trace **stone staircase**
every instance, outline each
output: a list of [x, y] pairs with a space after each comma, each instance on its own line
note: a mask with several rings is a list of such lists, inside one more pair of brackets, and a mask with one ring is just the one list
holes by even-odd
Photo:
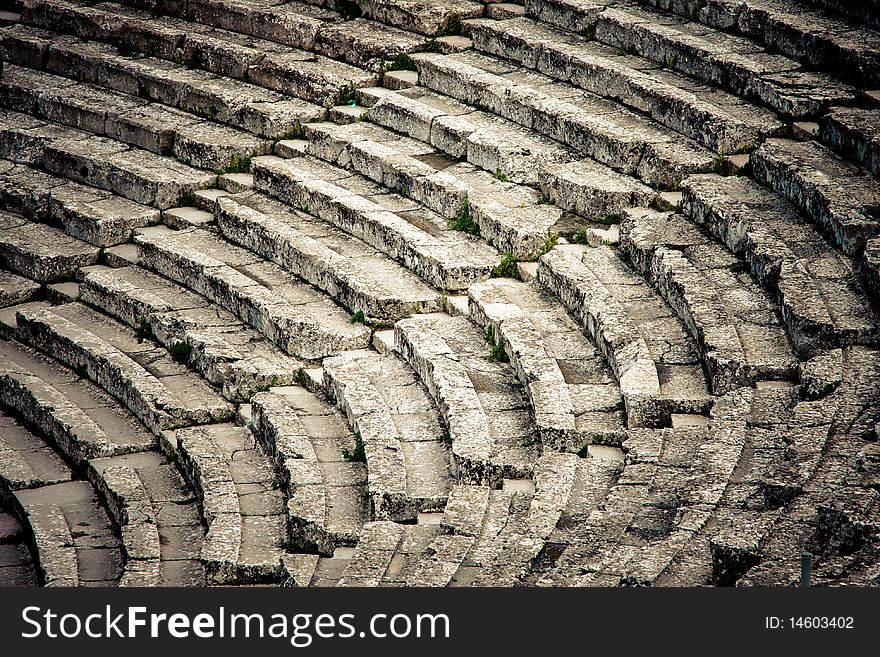
[[816, 585], [874, 585], [878, 555], [878, 297], [880, 286], [880, 24], [875, 4], [824, 0], [527, 0], [521, 3], [388, 0], [262, 2], [258, 0], [22, 0], [0, 17], [0, 585], [564, 586], [791, 585], [799, 578], [800, 552], [813, 552]]

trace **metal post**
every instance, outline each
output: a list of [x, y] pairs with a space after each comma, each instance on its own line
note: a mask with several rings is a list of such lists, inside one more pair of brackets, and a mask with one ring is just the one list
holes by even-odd
[[801, 588], [810, 588], [810, 577], [812, 553], [804, 551], [801, 556]]

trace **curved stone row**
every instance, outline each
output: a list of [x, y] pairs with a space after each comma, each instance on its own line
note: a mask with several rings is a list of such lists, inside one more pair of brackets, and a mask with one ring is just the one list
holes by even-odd
[[[117, 446], [97, 429], [82, 437], [69, 431], [76, 409], [56, 405], [37, 427], [88, 479], [46, 483], [103, 500], [120, 535], [112, 580], [127, 583], [288, 583], [301, 586], [790, 584], [797, 575], [792, 555], [810, 549], [823, 584], [867, 581], [876, 545], [876, 321], [869, 297], [878, 270], [871, 96], [831, 77], [873, 79], [872, 32], [825, 14], [745, 3], [643, 1], [642, 5], [535, 0], [519, 5], [361, 0], [336, 10], [293, 2], [268, 8], [246, 1], [84, 3], [25, 1], [21, 24], [0, 28], [3, 57], [0, 145], [0, 203], [11, 211], [2, 244], [2, 331], [52, 354], [108, 390], [151, 428], [187, 477], [173, 495], [159, 492], [180, 473], [150, 448]], [[63, 523], [35, 523], [46, 549], [64, 542]], [[153, 522], [171, 500], [189, 509], [180, 524]], [[87, 581], [62, 558], [51, 581]], [[177, 557], [163, 547], [183, 524], [189, 541]], [[1, 381], [17, 391], [33, 374], [21, 366]], [[829, 70], [829, 53], [846, 54], [847, 66]], [[42, 407], [21, 402], [18, 415]]]

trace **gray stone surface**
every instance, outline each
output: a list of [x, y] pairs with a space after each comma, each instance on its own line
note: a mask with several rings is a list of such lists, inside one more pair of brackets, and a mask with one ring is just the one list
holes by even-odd
[[817, 346], [836, 345], [839, 341], [872, 342], [876, 335], [876, 319], [865, 303], [864, 293], [849, 260], [832, 249], [821, 235], [777, 195], [741, 177], [693, 176], [683, 186], [684, 196], [683, 203], [684, 213], [703, 226], [736, 255], [745, 259], [757, 281], [775, 296], [795, 347], [808, 351]]
[[161, 211], [113, 194], [22, 165], [14, 165], [0, 174], [0, 197], [6, 208], [22, 213], [36, 221], [56, 223], [62, 225], [67, 234], [99, 247], [118, 245], [131, 239], [134, 229], [160, 222]]
[[347, 315], [326, 297], [294, 278], [279, 267], [226, 242], [207, 230], [190, 229], [182, 231], [153, 232], [136, 237], [139, 262], [144, 266], [185, 286], [227, 309], [293, 356], [310, 359], [319, 358], [350, 348], [365, 347], [369, 339], [369, 329], [359, 324], [353, 324]]
[[252, 401], [253, 415], [253, 429], [256, 437], [272, 457], [287, 487], [289, 533], [292, 543], [300, 549], [315, 550], [330, 558], [337, 547], [356, 545], [363, 524], [370, 517], [365, 486], [367, 479], [366, 466], [359, 462], [345, 459], [344, 453], [356, 450], [356, 440], [343, 417], [328, 404], [304, 388], [282, 387], [255, 396]]
[[255, 185], [260, 190], [321, 219], [358, 238], [404, 265], [436, 287], [459, 290], [473, 282], [487, 278], [499, 259], [497, 252], [473, 237], [450, 229], [446, 219], [419, 203], [377, 185], [367, 178], [308, 157], [283, 160], [276, 158], [258, 158], [254, 161]]
[[460, 482], [499, 485], [502, 478], [528, 478], [532, 471], [532, 463], [537, 451], [524, 392], [510, 366], [489, 359], [489, 346], [475, 328], [463, 317], [452, 318], [446, 315], [426, 315], [400, 321], [395, 325], [396, 343], [401, 354], [418, 375], [439, 408], [449, 434], [455, 470]]
[[440, 310], [440, 295], [407, 270], [353, 237], [313, 217], [258, 193], [245, 193], [219, 198], [216, 214], [218, 226], [226, 238], [262, 256], [323, 291], [354, 314], [360, 311], [371, 320], [392, 321], [414, 313]]
[[876, 209], [880, 204], [880, 182], [857, 167], [839, 158], [828, 149], [813, 141], [802, 142], [774, 139], [765, 142], [751, 155], [750, 162], [755, 179], [790, 200], [817, 224], [846, 255], [855, 256], [864, 246], [866, 242], [880, 233], [880, 219], [876, 215]]
[[185, 365], [175, 362], [168, 353], [149, 344], [138, 342], [135, 332], [78, 303], [50, 308], [39, 305], [17, 307], [18, 337], [35, 347], [49, 352], [67, 366], [80, 371], [125, 405], [154, 432], [195, 423], [220, 421], [232, 417], [233, 408], [208, 385], [187, 369]]
[[188, 344], [191, 350], [189, 364], [211, 383], [219, 387], [226, 398], [232, 401], [242, 401], [269, 385], [284, 385], [294, 383], [303, 364], [282, 351], [256, 331], [244, 324], [230, 313], [189, 290], [139, 267], [126, 267], [114, 269], [95, 267], [86, 272], [80, 289], [83, 302], [100, 309], [167, 348], [177, 343]]
[[624, 417], [619, 408], [624, 403], [613, 374], [596, 348], [584, 335], [555, 298], [536, 282], [525, 284], [506, 279], [495, 279], [469, 288], [470, 316], [480, 328], [491, 333], [499, 348], [504, 349], [529, 397], [536, 426], [542, 441], [548, 447], [577, 451], [590, 443], [617, 444], [625, 438]]
[[820, 127], [822, 140], [842, 156], [863, 166], [876, 176], [880, 176], [880, 130], [877, 126], [876, 112], [854, 108], [837, 108], [821, 118]]
[[40, 285], [31, 280], [7, 271], [0, 270], [0, 308], [4, 308], [16, 305], [30, 301], [34, 299], [40, 290]]
[[0, 263], [5, 268], [42, 283], [73, 279], [80, 267], [94, 264], [98, 261], [99, 249], [90, 245], [55, 228], [30, 221], [22, 215], [0, 211]]
[[794, 375], [796, 361], [782, 325], [780, 311], [751, 280], [735, 271], [740, 268], [739, 262], [681, 215], [643, 210], [629, 213], [622, 225], [621, 247], [635, 266], [659, 291], [685, 324], [697, 345], [714, 394], [724, 394], [735, 388], [763, 378], [788, 378]]
[[420, 387], [415, 373], [395, 354], [380, 356], [372, 352], [347, 352], [324, 361], [324, 386], [346, 415], [350, 425], [362, 441], [368, 475], [367, 486], [371, 501], [372, 516], [380, 520], [406, 521], [415, 519], [418, 513], [438, 511], [443, 507], [451, 483], [450, 456], [434, 404], [425, 390]]
[[209, 582], [220, 584], [278, 582], [282, 575], [281, 556], [287, 533], [283, 495], [272, 483], [276, 476], [271, 460], [260, 450], [248, 429], [227, 424], [179, 429], [174, 435], [174, 444], [184, 471], [198, 494], [208, 531], [200, 555]]

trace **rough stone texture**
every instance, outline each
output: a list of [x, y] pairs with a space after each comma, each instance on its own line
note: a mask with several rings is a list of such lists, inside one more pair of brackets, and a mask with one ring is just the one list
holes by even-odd
[[207, 230], [189, 229], [176, 232], [157, 232], [137, 237], [138, 259], [142, 265], [207, 297], [259, 331], [275, 344], [292, 355], [304, 358], [319, 358], [345, 349], [367, 346], [370, 331], [364, 326], [351, 323], [348, 317], [326, 297], [292, 277], [276, 265], [268, 263], [244, 250], [226, 243]]
[[538, 279], [558, 297], [575, 320], [594, 341], [616, 375], [626, 406], [629, 427], [658, 426], [671, 413], [699, 413], [707, 408], [710, 401], [704, 376], [699, 366], [696, 351], [683, 326], [664, 303], [605, 246], [592, 250], [572, 246], [554, 250], [542, 257], [538, 271]]
[[185, 344], [191, 348], [189, 363], [210, 382], [220, 387], [224, 397], [232, 401], [243, 401], [267, 385], [285, 385], [295, 383], [302, 364], [281, 351], [256, 331], [248, 327], [230, 313], [211, 303], [206, 299], [168, 280], [138, 267], [126, 267], [115, 269], [95, 267], [86, 272], [79, 291], [83, 302], [98, 308], [169, 349], [175, 344]]
[[692, 92], [687, 82], [674, 78], [667, 81], [659, 71], [646, 69], [643, 62], [633, 62], [621, 57], [610, 47], [587, 43], [525, 18], [501, 23], [487, 20], [475, 21], [470, 24], [475, 47], [479, 50], [514, 61], [556, 79], [571, 83], [593, 93], [618, 100], [626, 106], [648, 114], [658, 123], [687, 136], [715, 151], [727, 153], [737, 152], [753, 147], [761, 136], [781, 132], [785, 127], [772, 113], [755, 110], [749, 111], [736, 97], [708, 93], [695, 87]]
[[866, 241], [880, 234], [880, 218], [877, 213], [880, 206], [880, 182], [849, 163], [840, 159], [826, 148], [814, 141], [800, 142], [773, 139], [765, 142], [753, 153], [750, 162], [755, 179], [790, 200], [814, 221], [846, 255], [855, 256], [864, 246]]
[[219, 228], [226, 238], [270, 260], [323, 291], [354, 314], [359, 311], [372, 320], [392, 321], [417, 312], [432, 312], [440, 309], [440, 296], [411, 273], [361, 242], [304, 213], [293, 211], [288, 207], [258, 193], [246, 193], [228, 196], [218, 200], [216, 216]]
[[219, 584], [277, 582], [282, 576], [281, 556], [287, 533], [282, 493], [273, 486], [274, 470], [269, 459], [257, 446], [251, 433], [245, 428], [222, 424], [208, 427], [196, 427], [178, 430], [174, 435], [174, 444], [183, 469], [199, 496], [203, 516], [208, 529], [200, 558], [205, 567], [208, 581]]
[[739, 256], [746, 260], [755, 278], [775, 296], [795, 347], [807, 351], [821, 345], [834, 346], [841, 341], [870, 342], [876, 338], [876, 319], [865, 303], [864, 293], [850, 262], [832, 249], [814, 229], [777, 195], [741, 177], [694, 176], [684, 183], [683, 211]]
[[845, 7], [837, 0], [697, 0], [469, 2], [430, 1], [129, 0], [114, 2], [15, 0], [21, 21], [0, 20], [0, 143], [0, 298], [0, 489], [0, 582], [18, 584], [375, 586], [792, 585], [798, 579], [798, 553], [811, 551], [817, 585], [871, 584], [878, 563], [877, 330], [871, 296], [880, 285], [875, 101], [880, 59], [871, 6]]
[[255, 185], [260, 190], [321, 219], [360, 239], [404, 265], [437, 287], [456, 290], [487, 277], [499, 258], [497, 252], [473, 237], [450, 229], [445, 219], [417, 202], [378, 186], [367, 178], [308, 157], [283, 160], [275, 158], [258, 158], [254, 161]]
[[233, 408], [182, 364], [173, 361], [168, 353], [149, 344], [139, 342], [133, 332], [78, 303], [72, 303], [50, 309], [39, 305], [17, 307], [18, 337], [40, 350], [47, 350], [67, 366], [81, 372], [122, 402], [154, 432], [195, 423], [218, 421], [231, 417]]
[[40, 290], [40, 285], [31, 280], [5, 271], [0, 271], [0, 308], [4, 308], [16, 305], [30, 301], [34, 299]]
[[557, 449], [578, 450], [591, 443], [620, 443], [625, 437], [624, 421], [620, 408], [623, 403], [619, 388], [614, 384], [614, 376], [593, 344], [589, 342], [574, 322], [567, 316], [554, 297], [536, 283], [524, 284], [505, 279], [498, 279], [470, 287], [470, 316], [506, 353], [529, 397], [537, 429], [544, 444]]
[[21, 215], [0, 211], [0, 265], [41, 283], [68, 280], [75, 277], [79, 267], [96, 264], [100, 250], [55, 228], [33, 222]]
[[14, 165], [0, 174], [0, 200], [6, 208], [25, 215], [37, 221], [61, 224], [67, 234], [96, 246], [103, 247], [121, 244], [130, 240], [135, 229], [160, 222], [161, 214], [158, 210], [115, 195], [22, 165]]
[[781, 324], [779, 311], [747, 277], [737, 274], [739, 263], [702, 232], [679, 215], [646, 211], [630, 213], [622, 225], [621, 247], [635, 266], [659, 291], [685, 324], [698, 346], [713, 394], [723, 394], [761, 378], [788, 378], [794, 375], [796, 362]]
[[369, 515], [367, 502], [364, 495], [367, 477], [365, 464], [344, 458], [344, 454], [355, 451], [356, 440], [342, 416], [330, 406], [303, 388], [274, 388], [271, 392], [258, 394], [252, 400], [254, 434], [274, 460], [287, 485], [289, 534], [293, 544], [302, 549], [313, 549], [330, 558], [337, 547], [356, 545], [363, 524]]
[[453, 459], [459, 482], [499, 484], [502, 478], [527, 478], [531, 473], [535, 449], [524, 394], [512, 369], [507, 365], [489, 360], [489, 346], [465, 318], [454, 318], [445, 316], [424, 316], [400, 321], [395, 326], [396, 343], [400, 352], [426, 386], [443, 416], [452, 446]]
[[866, 168], [876, 177], [880, 177], [880, 130], [876, 122], [876, 112], [854, 108], [837, 108], [826, 115], [820, 120], [821, 140], [843, 156]]
[[418, 384], [416, 376], [397, 355], [378, 356], [371, 352], [351, 352], [324, 361], [324, 386], [346, 415], [350, 425], [359, 436], [363, 446], [368, 474], [367, 486], [371, 501], [372, 514], [376, 519], [401, 521], [415, 519], [419, 512], [437, 511], [443, 507], [450, 484], [450, 459], [436, 410], [429, 396]]
[[48, 586], [115, 586], [122, 574], [123, 557], [118, 540], [113, 534], [110, 522], [91, 485], [82, 481], [71, 481], [17, 492], [13, 501], [33, 538], [41, 584]]

